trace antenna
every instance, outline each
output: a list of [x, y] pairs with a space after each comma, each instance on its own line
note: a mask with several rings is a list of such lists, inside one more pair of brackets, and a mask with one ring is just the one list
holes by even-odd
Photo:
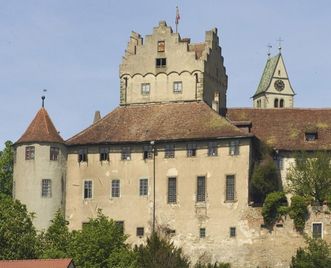
[[267, 48], [268, 48], [267, 52], [268, 58], [270, 58], [272, 45], [269, 43], [268, 42]]
[[[42, 108], [44, 108], [44, 102], [46, 97], [44, 96], [46, 95], [44, 95], [41, 97], [42, 101]], [[43, 93], [45, 94], [47, 91], [47, 89], [43, 89]]]
[[280, 52], [281, 54], [282, 45], [281, 45], [284, 40], [280, 39], [282, 38], [280, 36], [277, 41], [278, 43], [279, 54]]

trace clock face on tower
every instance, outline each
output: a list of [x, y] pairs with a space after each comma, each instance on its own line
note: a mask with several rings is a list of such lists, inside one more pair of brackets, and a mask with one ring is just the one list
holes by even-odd
[[276, 80], [274, 84], [275, 89], [279, 91], [282, 91], [285, 87], [285, 85], [283, 81], [281, 80]]

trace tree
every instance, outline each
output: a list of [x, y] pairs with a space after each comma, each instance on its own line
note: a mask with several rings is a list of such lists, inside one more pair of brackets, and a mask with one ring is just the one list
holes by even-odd
[[291, 166], [289, 169], [287, 177], [288, 182], [288, 190], [294, 194], [306, 197], [310, 197], [321, 204], [331, 193], [331, 164], [330, 166], [331, 157], [330, 153], [326, 152], [317, 152], [312, 154], [300, 153], [296, 158], [296, 164]]
[[108, 261], [113, 253], [118, 254], [119, 249], [125, 250], [129, 248], [125, 243], [127, 236], [123, 234], [123, 230], [115, 222], [104, 215], [99, 210], [97, 218], [90, 220], [82, 230], [73, 231], [71, 240], [69, 244], [69, 256], [73, 258], [77, 267], [108, 267]]
[[162, 238], [155, 232], [150, 235], [147, 239], [146, 245], [141, 245], [135, 248], [138, 256], [138, 267], [145, 268], [182, 268], [189, 267], [189, 262], [187, 258], [183, 254], [181, 249], [176, 247], [170, 242], [166, 238]]
[[255, 166], [253, 173], [252, 178], [250, 185], [253, 200], [257, 203], [263, 203], [267, 195], [272, 192], [279, 190], [278, 176], [276, 167], [271, 157], [268, 157]]
[[290, 267], [293, 268], [327, 268], [331, 267], [331, 252], [330, 247], [324, 240], [320, 239], [307, 239], [308, 246], [304, 249], [300, 248], [297, 251], [296, 256], [293, 256]]
[[51, 222], [51, 224], [45, 233], [41, 233], [39, 236], [40, 246], [40, 258], [63, 258], [70, 257], [69, 252], [69, 246], [71, 239], [71, 234], [68, 228], [68, 221], [65, 220], [63, 213], [59, 210], [55, 215], [54, 219]]
[[3, 194], [0, 194], [0, 259], [31, 259], [37, 257], [37, 243], [36, 232], [34, 227], [32, 223], [32, 215], [27, 213], [26, 207], [16, 200], [12, 200], [12, 198]]
[[5, 143], [5, 147], [2, 152], [1, 150], [0, 153], [0, 193], [2, 193], [10, 196], [12, 195], [13, 173], [13, 166], [14, 158], [13, 154], [12, 145], [13, 145], [11, 141], [6, 141]]
[[286, 214], [288, 211], [287, 203], [287, 199], [284, 192], [273, 192], [269, 194], [268, 194], [263, 205], [262, 211], [262, 215], [264, 219], [264, 222], [270, 227], [278, 220], [279, 220], [281, 216]]

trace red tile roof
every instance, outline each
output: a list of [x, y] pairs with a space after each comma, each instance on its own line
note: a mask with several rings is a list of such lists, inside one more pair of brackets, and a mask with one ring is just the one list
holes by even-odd
[[0, 261], [0, 268], [52, 268], [68, 268], [71, 263], [73, 265], [70, 267], [75, 267], [73, 264], [72, 259], [35, 259], [31, 260], [6, 260]]
[[153, 104], [135, 105], [123, 106], [119, 107], [97, 122], [68, 140], [65, 144], [72, 145], [112, 143], [137, 142], [142, 142], [156, 140], [156, 141], [215, 138], [228, 137], [250, 137], [250, 134], [246, 134], [233, 125], [203, 102], [186, 102], [182, 103], [175, 103]]
[[45, 108], [41, 108], [38, 112], [33, 120], [25, 132], [21, 137], [16, 143], [16, 144], [20, 143], [33, 142], [51, 142], [64, 143], [63, 139], [61, 137], [57, 131], [48, 114]]
[[[230, 121], [252, 121], [251, 132], [258, 138], [267, 144], [274, 148], [282, 150], [319, 150], [326, 149], [331, 150], [331, 109], [299, 109], [295, 108], [291, 109], [272, 109], [235, 108], [231, 109], [228, 109], [227, 116]], [[305, 133], [309, 132], [317, 132], [317, 140], [313, 141], [305, 141]]]

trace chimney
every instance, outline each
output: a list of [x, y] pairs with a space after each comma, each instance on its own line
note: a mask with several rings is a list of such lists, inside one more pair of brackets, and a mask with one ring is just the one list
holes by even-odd
[[101, 116], [100, 111], [96, 111], [94, 116], [93, 125], [95, 123], [101, 119]]

